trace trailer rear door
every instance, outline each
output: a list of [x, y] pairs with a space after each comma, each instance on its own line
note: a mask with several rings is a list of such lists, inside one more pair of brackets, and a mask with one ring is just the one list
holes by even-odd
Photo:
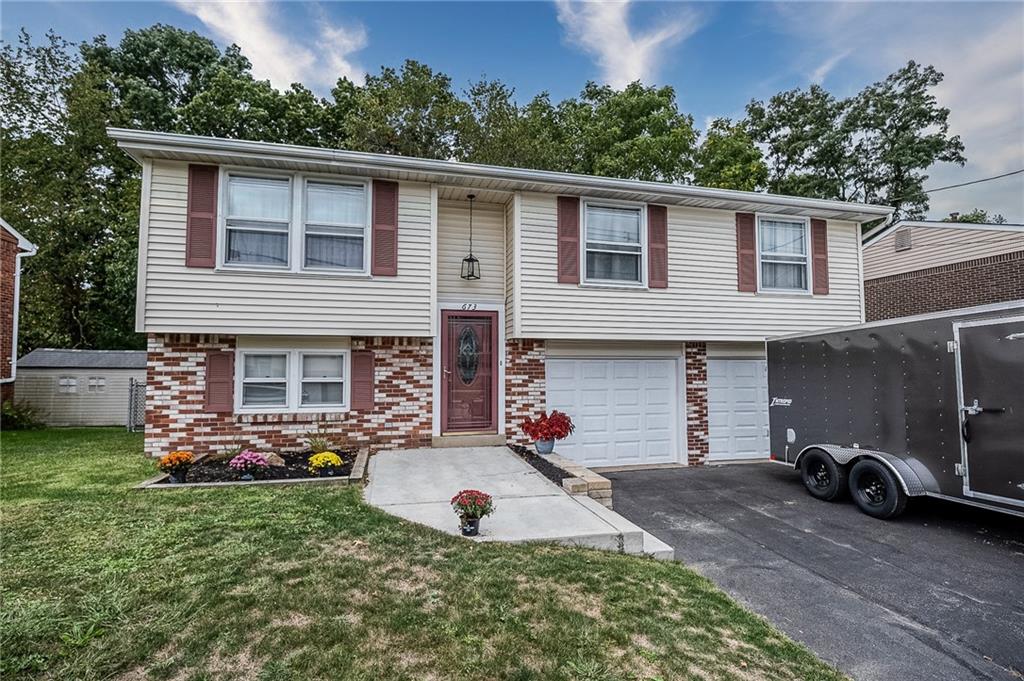
[[964, 495], [1024, 507], [1024, 317], [1005, 318], [954, 323], [957, 350], [962, 448], [964, 464]]

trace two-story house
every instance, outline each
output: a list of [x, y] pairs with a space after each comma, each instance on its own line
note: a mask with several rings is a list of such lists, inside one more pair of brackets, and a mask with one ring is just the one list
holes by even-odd
[[146, 451], [153, 456], [180, 447], [199, 452], [239, 444], [278, 448], [297, 447], [304, 433], [322, 424], [343, 440], [397, 447], [518, 440], [523, 417], [556, 408], [571, 414], [578, 429], [557, 451], [591, 466], [678, 463], [767, 457], [768, 451], [764, 340], [768, 337], [863, 321], [859, 224], [889, 215], [886, 207], [326, 149], [115, 129], [109, 133], [143, 168], [138, 274], [137, 329], [148, 336]]

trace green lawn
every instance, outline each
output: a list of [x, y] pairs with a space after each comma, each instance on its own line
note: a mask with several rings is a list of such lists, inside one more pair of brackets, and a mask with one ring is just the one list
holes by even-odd
[[154, 474], [154, 465], [141, 456], [141, 437], [112, 429], [63, 429], [2, 434], [2, 583], [0, 676], [65, 679], [588, 679], [837, 679], [844, 678], [682, 565], [588, 550], [536, 545], [476, 544], [395, 519], [362, 503], [359, 489], [314, 487], [134, 491], [130, 486]]

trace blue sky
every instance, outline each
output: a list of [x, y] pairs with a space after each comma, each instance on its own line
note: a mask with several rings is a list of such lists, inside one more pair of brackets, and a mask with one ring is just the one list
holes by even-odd
[[[675, 87], [681, 108], [691, 113], [701, 129], [712, 116], [740, 116], [750, 98], [765, 98], [781, 90], [819, 82], [838, 96], [850, 95], [913, 59], [934, 65], [947, 76], [936, 95], [951, 111], [952, 128], [965, 141], [968, 165], [963, 168], [941, 164], [933, 168], [926, 187], [938, 187], [1024, 168], [1024, 4], [1015, 2], [927, 3], [758, 2], [696, 3], [625, 2], [581, 3], [568, 0], [549, 2], [333, 2], [223, 3], [176, 0], [169, 2], [3, 2], [0, 18], [3, 40], [11, 40], [22, 26], [37, 36], [51, 28], [69, 40], [85, 40], [104, 32], [113, 43], [124, 30], [162, 22], [197, 31], [224, 45], [235, 41], [253, 62], [255, 73], [281, 87], [296, 79], [324, 94], [339, 74], [359, 80], [364, 73], [414, 58], [450, 75], [459, 89], [481, 77], [498, 78], [515, 87], [520, 99], [548, 90], [555, 100], [576, 94], [588, 79], [620, 85], [635, 78]], [[999, 212], [1012, 222], [1024, 222], [1024, 173], [1011, 178], [933, 194], [931, 218], [979, 207]]]

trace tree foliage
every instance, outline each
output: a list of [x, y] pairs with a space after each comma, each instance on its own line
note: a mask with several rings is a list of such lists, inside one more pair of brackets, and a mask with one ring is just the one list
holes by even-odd
[[941, 221], [948, 222], [986, 224], [1004, 224], [1007, 222], [1005, 217], [1000, 214], [990, 214], [987, 210], [976, 208], [971, 211], [966, 213], [952, 213]]
[[519, 104], [512, 88], [497, 80], [482, 80], [457, 93], [449, 77], [411, 59], [397, 68], [383, 67], [360, 85], [341, 77], [326, 98], [297, 83], [282, 91], [252, 76], [251, 65], [236, 45], [223, 49], [197, 33], [161, 24], [126, 32], [115, 45], [102, 36], [76, 46], [51, 33], [38, 45], [25, 33], [0, 49], [0, 179], [4, 216], [41, 249], [24, 263], [21, 352], [40, 346], [112, 348], [142, 347], [143, 341], [133, 330], [140, 169], [107, 137], [106, 126], [114, 126], [591, 174], [830, 198], [890, 203], [909, 217], [926, 211], [925, 170], [937, 161], [964, 163], [962, 143], [948, 132], [948, 110], [938, 107], [932, 92], [942, 74], [913, 63], [852, 97], [839, 100], [819, 86], [783, 92], [763, 102], [750, 102], [745, 121], [715, 120], [701, 140], [690, 115], [679, 109], [674, 89], [633, 83], [620, 90], [590, 82], [577, 95], [555, 103], [546, 92]]

